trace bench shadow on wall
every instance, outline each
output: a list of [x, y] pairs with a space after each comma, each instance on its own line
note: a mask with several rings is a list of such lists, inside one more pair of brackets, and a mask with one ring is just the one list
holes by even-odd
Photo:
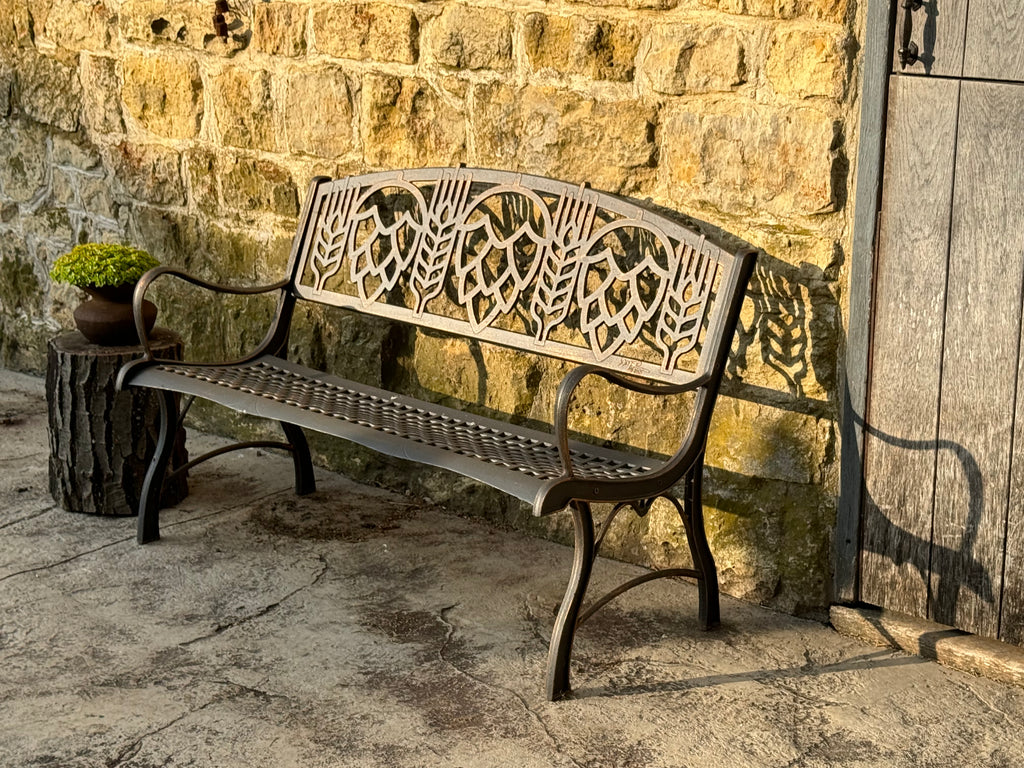
[[[947, 439], [911, 440], [889, 434], [868, 423], [847, 404], [857, 425], [868, 435], [889, 445], [908, 451], [921, 451], [937, 454], [941, 451], [950, 451], [960, 465], [968, 496], [967, 514], [959, 546], [955, 548], [942, 545], [933, 540], [927, 540], [893, 523], [862, 483], [860, 534], [862, 551], [880, 555], [897, 567], [909, 565], [917, 572], [928, 591], [928, 619], [948, 624], [955, 620], [961, 587], [966, 587], [980, 599], [992, 605], [995, 601], [993, 581], [987, 569], [974, 555], [984, 508], [985, 490], [981, 470], [972, 453], [959, 443]], [[933, 572], [934, 563], [956, 563], [959, 567], [954, 573]], [[887, 635], [879, 623], [875, 628]], [[938, 584], [933, 591], [933, 577]], [[871, 536], [863, 535], [869, 529]]]

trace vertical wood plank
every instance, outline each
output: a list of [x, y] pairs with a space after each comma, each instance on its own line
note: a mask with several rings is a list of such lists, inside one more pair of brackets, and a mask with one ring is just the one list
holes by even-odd
[[[943, 77], [960, 77], [963, 71], [964, 59], [964, 47], [969, 0], [930, 0], [917, 10], [908, 11], [899, 2], [895, 30], [895, 44], [893, 48], [893, 71], [909, 74]], [[920, 57], [917, 62], [901, 69], [898, 52], [901, 45], [904, 16], [909, 12], [912, 21], [912, 40], [919, 47]]]
[[986, 2], [976, 2], [970, 5], [967, 27], [964, 69], [964, 77], [1018, 81], [1024, 81], [1024, 7], [1020, 0], [986, 0]]
[[890, 107], [876, 277], [871, 366], [865, 448], [865, 480], [861, 550], [861, 600], [922, 617], [927, 609], [927, 580], [933, 492], [948, 241], [959, 85], [958, 81], [892, 76], [890, 83]]
[[861, 96], [860, 135], [856, 168], [856, 184], [852, 247], [849, 270], [849, 303], [846, 342], [842, 378], [843, 390], [841, 432], [840, 496], [838, 505], [833, 552], [834, 566], [834, 599], [842, 604], [858, 600], [857, 588], [863, 468], [863, 420], [866, 413], [871, 310], [877, 213], [880, 202], [884, 127], [886, 120], [888, 81], [888, 42], [891, 32], [888, 4], [881, 2], [868, 2], [865, 24]]
[[[983, 235], [996, 242], [985, 247], [997, 247], [1011, 258], [1024, 254], [1024, 139], [1024, 85], [989, 85], [983, 87], [979, 84], [976, 88], [981, 91], [992, 113], [996, 128], [984, 138], [998, 143], [988, 151], [996, 155], [998, 169], [991, 167], [985, 170], [987, 183], [983, 185], [990, 209], [989, 227], [983, 227]], [[1019, 345], [1016, 351], [1016, 394], [1009, 492], [1006, 499], [1005, 558], [1002, 571], [1001, 612], [999, 639], [1024, 646], [1024, 359]]]
[[930, 618], [987, 636], [997, 636], [1010, 465], [1020, 332], [1022, 279], [1024, 275], [1024, 153], [1021, 136], [1024, 126], [1024, 87], [1013, 85], [965, 81], [962, 86], [951, 236], [943, 379], [940, 400], [940, 446], [937, 463]]

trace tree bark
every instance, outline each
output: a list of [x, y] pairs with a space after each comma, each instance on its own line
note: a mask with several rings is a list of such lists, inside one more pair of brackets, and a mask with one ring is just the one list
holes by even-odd
[[[147, 389], [131, 388], [121, 392], [114, 391], [119, 367], [142, 354], [139, 346], [108, 347], [91, 344], [78, 331], [63, 333], [49, 342], [46, 386], [50, 443], [49, 476], [50, 491], [56, 502], [66, 510], [103, 515], [132, 515], [137, 513], [143, 480], [157, 441], [159, 405]], [[182, 360], [183, 342], [178, 335], [166, 329], [155, 329], [151, 335], [154, 354], [159, 358]], [[165, 506], [176, 504], [188, 495], [187, 477], [184, 472], [165, 482], [162, 501]], [[177, 435], [169, 471], [188, 463], [184, 432], [182, 428]]]

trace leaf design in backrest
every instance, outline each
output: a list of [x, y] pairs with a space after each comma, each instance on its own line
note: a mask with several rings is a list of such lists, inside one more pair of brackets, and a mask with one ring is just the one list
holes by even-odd
[[624, 345], [631, 344], [638, 339], [645, 325], [659, 311], [677, 256], [667, 236], [643, 222], [632, 220], [620, 220], [602, 227], [584, 250], [583, 266], [577, 285], [576, 297], [580, 312], [580, 330], [586, 337], [593, 353], [599, 362], [613, 355]]
[[530, 285], [539, 267], [539, 252], [546, 243], [551, 228], [549, 208], [536, 193], [523, 187], [500, 185], [491, 188], [472, 201], [462, 222], [455, 251], [456, 287], [459, 302], [465, 308], [471, 326], [476, 333], [489, 325], [499, 316], [510, 312]]
[[360, 198], [352, 218], [352, 228], [350, 264], [350, 279], [357, 286], [360, 296], [366, 304], [372, 303], [393, 289], [419, 249], [419, 240], [423, 228], [422, 218], [426, 205], [419, 189], [411, 183], [397, 180], [368, 188]]

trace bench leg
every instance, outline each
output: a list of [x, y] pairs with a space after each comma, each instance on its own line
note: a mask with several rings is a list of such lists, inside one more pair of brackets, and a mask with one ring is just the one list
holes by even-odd
[[553, 628], [549, 649], [546, 691], [549, 700], [554, 701], [562, 698], [570, 691], [569, 676], [570, 660], [579, 611], [585, 595], [596, 553], [595, 546], [593, 517], [589, 505], [584, 502], [573, 502], [571, 506], [574, 525], [575, 553], [571, 576]]
[[295, 493], [300, 496], [315, 492], [316, 486], [308, 443], [302, 429], [296, 425], [286, 422], [279, 422], [290, 445], [294, 467], [295, 481]]
[[159, 539], [159, 513], [166, 470], [173, 450], [178, 424], [178, 408], [176, 396], [172, 391], [156, 390], [155, 394], [158, 400], [160, 411], [159, 433], [156, 448], [145, 477], [140, 495], [137, 526], [137, 540], [139, 544], [145, 544]]
[[682, 506], [676, 500], [672, 499], [682, 519], [695, 569], [702, 575], [698, 578], [699, 620], [704, 629], [710, 629], [720, 624], [720, 613], [719, 590], [716, 565], [707, 540], [703, 516], [702, 495], [703, 456], [687, 474], [684, 485], [685, 490]]

